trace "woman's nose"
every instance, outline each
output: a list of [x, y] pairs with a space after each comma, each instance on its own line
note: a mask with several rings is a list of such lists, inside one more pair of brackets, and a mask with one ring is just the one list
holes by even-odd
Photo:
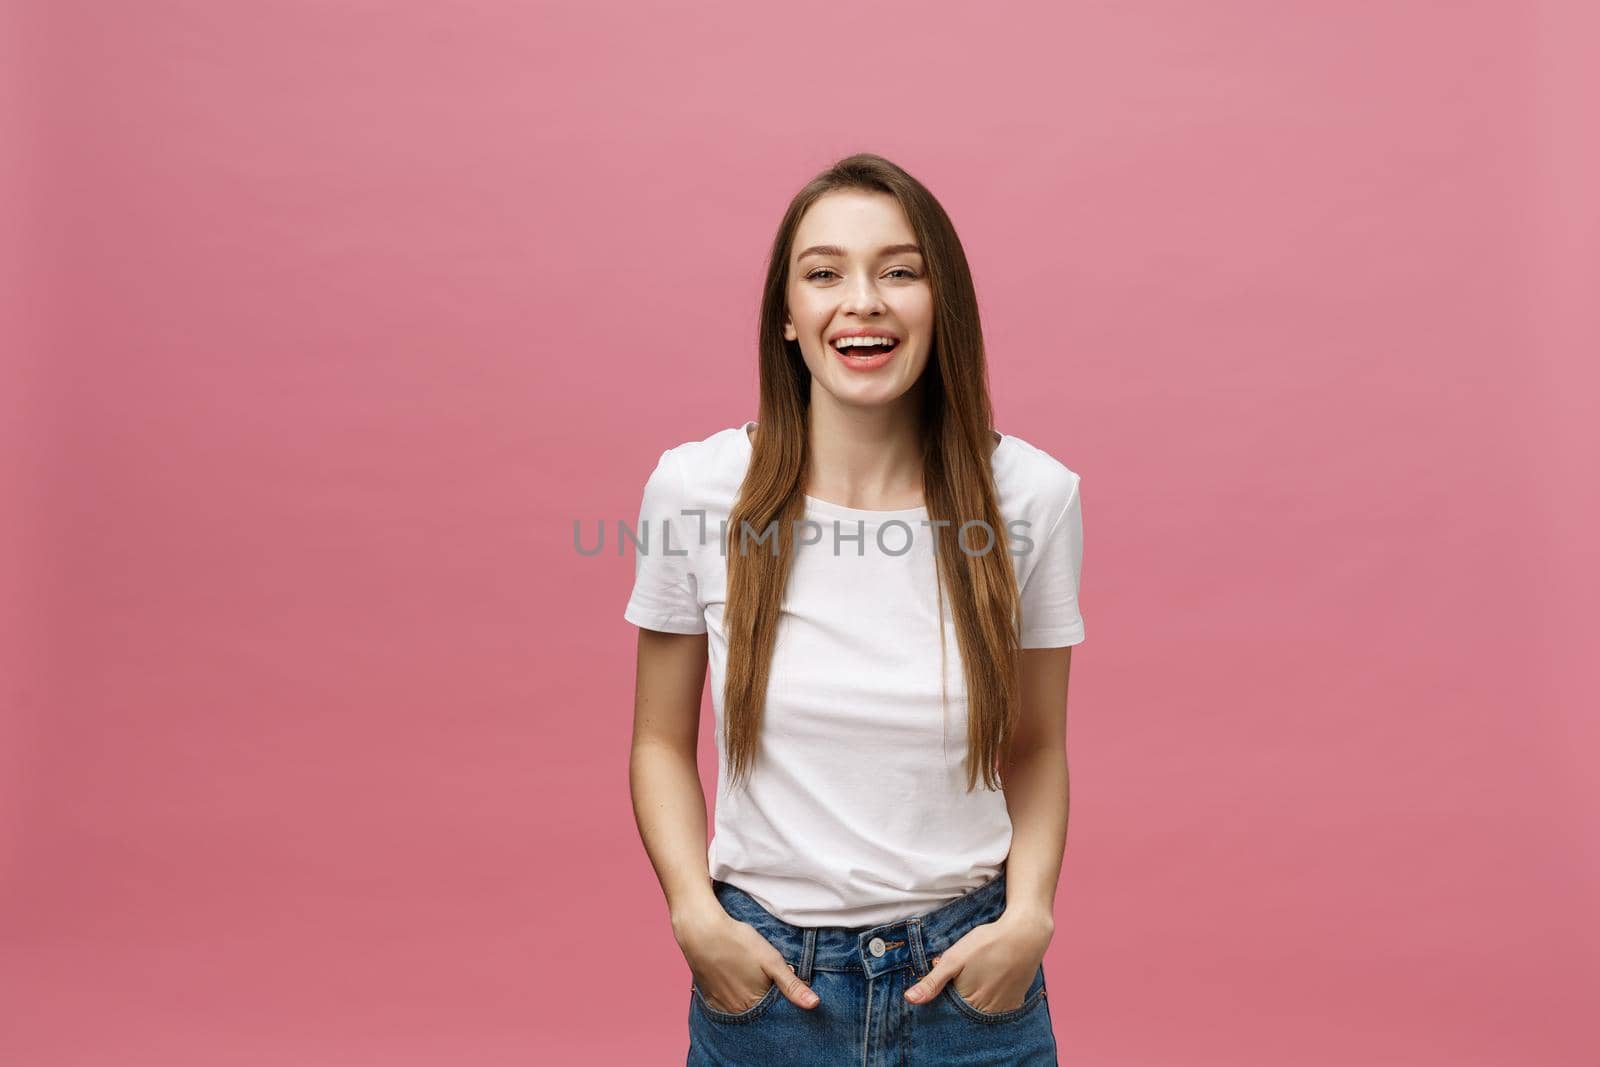
[[869, 279], [852, 283], [845, 295], [844, 306], [847, 310], [866, 312], [880, 310], [883, 305], [881, 296], [876, 286]]

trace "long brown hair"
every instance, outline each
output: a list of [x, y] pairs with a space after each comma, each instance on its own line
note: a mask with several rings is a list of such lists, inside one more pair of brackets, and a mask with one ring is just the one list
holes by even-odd
[[[930, 357], [919, 381], [925, 505], [931, 522], [946, 521], [936, 554], [941, 647], [944, 642], [944, 598], [948, 592], [966, 680], [968, 703], [967, 791], [973, 790], [980, 772], [987, 788], [999, 788], [1000, 767], [1019, 712], [1019, 596], [990, 464], [992, 412], [977, 299], [963, 248], [944, 209], [921, 183], [886, 158], [864, 152], [840, 160], [807, 183], [790, 202], [771, 247], [759, 322], [759, 428], [750, 464], [728, 522], [726, 622], [728, 657], [723, 705], [726, 747], [734, 782], [747, 778], [755, 760], [779, 618], [794, 549], [795, 525], [805, 518], [810, 376], [797, 343], [783, 337], [789, 256], [803, 214], [820, 196], [843, 189], [888, 193], [897, 199], [921, 247], [933, 298], [934, 324]], [[973, 520], [982, 520], [994, 536], [989, 551], [977, 551], [987, 537], [979, 531], [968, 538], [972, 554], [957, 547], [954, 533]], [[771, 529], [776, 541], [756, 541]]]

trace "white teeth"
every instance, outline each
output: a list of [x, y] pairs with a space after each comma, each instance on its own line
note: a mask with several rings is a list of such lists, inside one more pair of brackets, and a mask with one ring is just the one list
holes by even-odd
[[854, 336], [841, 338], [834, 342], [835, 347], [842, 351], [846, 348], [860, 346], [874, 346], [878, 345], [891, 346], [897, 343], [894, 338], [873, 336]]

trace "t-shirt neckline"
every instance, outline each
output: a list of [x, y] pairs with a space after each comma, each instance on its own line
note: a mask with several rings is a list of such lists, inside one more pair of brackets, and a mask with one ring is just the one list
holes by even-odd
[[[805, 494], [808, 510], [833, 517], [879, 521], [916, 518], [926, 516], [928, 512], [925, 504], [913, 508], [888, 510], [852, 508]], [[747, 458], [754, 452], [749, 436], [749, 429], [757, 425], [757, 420], [747, 420], [738, 428], [737, 433]], [[991, 464], [993, 459], [1011, 438], [1008, 434], [1001, 433], [995, 452], [991, 454]]]

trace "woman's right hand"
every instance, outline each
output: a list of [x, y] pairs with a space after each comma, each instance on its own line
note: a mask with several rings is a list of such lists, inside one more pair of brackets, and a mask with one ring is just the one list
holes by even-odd
[[803, 1008], [814, 1008], [819, 1001], [817, 994], [799, 978], [778, 950], [753, 926], [728, 914], [718, 906], [716, 911], [709, 910], [675, 924], [675, 935], [701, 995], [717, 1010], [735, 1015], [756, 1005], [774, 984], [788, 1000]]

